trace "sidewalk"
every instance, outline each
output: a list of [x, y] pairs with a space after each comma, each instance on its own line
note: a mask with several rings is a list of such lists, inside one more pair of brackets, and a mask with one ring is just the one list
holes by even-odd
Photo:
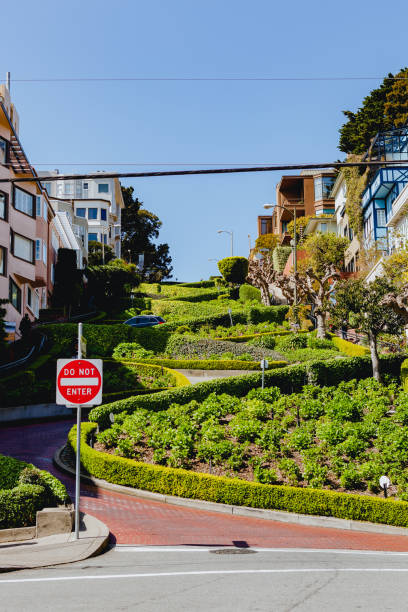
[[15, 542], [0, 543], [0, 572], [4, 572], [22, 569], [31, 569], [61, 564], [77, 562], [102, 553], [107, 546], [109, 535], [109, 528], [98, 519], [90, 515], [81, 513], [81, 519], [79, 540], [75, 540], [75, 532], [64, 533], [31, 540]]

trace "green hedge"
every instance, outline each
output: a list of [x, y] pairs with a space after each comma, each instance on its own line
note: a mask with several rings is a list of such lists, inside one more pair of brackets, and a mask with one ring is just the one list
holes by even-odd
[[[246, 342], [253, 339], [265, 336], [283, 336], [293, 334], [293, 331], [272, 331], [270, 332], [264, 332], [253, 334], [249, 334], [240, 336], [224, 337], [217, 337], [213, 339], [221, 341], [227, 341], [239, 343], [242, 342]], [[300, 330], [296, 333], [302, 334], [305, 333], [309, 333], [308, 330]]]
[[[207, 381], [190, 386], [157, 393], [153, 397], [145, 396], [133, 397], [93, 408], [90, 414], [90, 419], [97, 422], [101, 428], [109, 426], [109, 414], [125, 411], [131, 413], [142, 408], [150, 410], [163, 410], [169, 408], [172, 403], [185, 404], [193, 400], [202, 401], [212, 392], [221, 393], [226, 393], [240, 397], [244, 397], [252, 388], [261, 386], [261, 372], [257, 373]], [[288, 394], [300, 391], [305, 384], [328, 385], [335, 385], [343, 380], [362, 379], [372, 376], [372, 366], [370, 357], [357, 357], [353, 358], [337, 358], [321, 361], [308, 362], [298, 365], [293, 365], [270, 371], [265, 372], [265, 387], [277, 386], [284, 393]], [[384, 373], [399, 377], [401, 364], [403, 357], [396, 355], [380, 357], [381, 366]]]
[[240, 285], [239, 292], [239, 299], [244, 303], [255, 300], [260, 303], [261, 301], [261, 293], [259, 289], [248, 284]]
[[332, 343], [343, 353], [350, 356], [354, 357], [359, 356], [370, 355], [370, 350], [366, 347], [356, 344], [352, 343], [337, 336], [333, 335], [331, 339]]
[[[110, 357], [116, 345], [122, 342], [137, 342], [147, 349], [156, 352], [160, 352], [164, 351], [168, 337], [168, 333], [163, 329], [164, 325], [147, 328], [135, 328], [124, 324], [106, 325], [99, 325], [83, 324], [83, 335], [87, 342], [87, 357]], [[78, 328], [76, 324], [68, 324], [43, 325], [42, 329], [47, 335], [59, 348], [59, 356], [72, 356], [77, 336]]]
[[36, 512], [45, 507], [69, 502], [69, 497], [65, 487], [60, 481], [47, 471], [39, 470], [40, 484], [22, 484], [19, 480], [22, 473], [26, 468], [36, 469], [33, 465], [7, 456], [0, 455], [0, 529], [33, 525], [36, 521]]
[[[231, 360], [201, 359], [193, 359], [171, 359], [147, 358], [142, 360], [143, 362], [152, 364], [161, 365], [174, 369], [192, 369], [215, 370], [260, 370], [260, 361]], [[268, 361], [270, 369], [287, 366], [287, 361]]]
[[[96, 423], [86, 423], [82, 425], [81, 463], [90, 474], [109, 482], [168, 495], [257, 508], [278, 510], [310, 515], [327, 516], [351, 520], [366, 521], [404, 527], [408, 526], [408, 502], [308, 488], [299, 488], [287, 486], [262, 484], [192, 472], [186, 470], [152, 465], [94, 450], [87, 443], [88, 435], [96, 429]], [[76, 425], [69, 432], [68, 441], [72, 448], [76, 451]]]
[[408, 359], [406, 359], [402, 362], [401, 367], [401, 380], [404, 391], [408, 391]]

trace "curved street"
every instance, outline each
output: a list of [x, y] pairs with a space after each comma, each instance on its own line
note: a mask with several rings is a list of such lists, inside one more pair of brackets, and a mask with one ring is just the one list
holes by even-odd
[[[296, 525], [267, 520], [227, 515], [152, 501], [96, 488], [83, 484], [81, 488], [81, 509], [103, 521], [111, 530], [112, 543], [142, 546], [222, 546], [280, 548], [377, 550], [386, 551], [408, 551], [408, 538], [401, 536], [356, 532], [345, 530]], [[40, 468], [49, 470], [64, 482], [73, 498], [74, 479], [55, 468], [52, 460], [55, 450], [63, 445], [74, 420], [64, 420], [4, 426], [0, 432], [0, 452], [32, 463]]]

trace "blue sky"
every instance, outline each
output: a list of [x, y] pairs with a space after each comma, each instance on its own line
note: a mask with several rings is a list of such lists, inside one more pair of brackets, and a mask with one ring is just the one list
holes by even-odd
[[[392, 15], [384, 12], [384, 3], [377, 0], [344, 0], [339, 4], [320, 0], [278, 2], [263, 0], [208, 0], [204, 2], [181, 0], [56, 1], [43, 0], [39, 3], [21, 0], [17, 10], [11, 2], [2, 5], [2, 41], [0, 79], [9, 70], [12, 74], [12, 97], [20, 114], [22, 143], [31, 161], [40, 170], [57, 168], [68, 171], [165, 169], [214, 164], [262, 164], [330, 161], [341, 157], [337, 147], [343, 109], [355, 110], [369, 91], [380, 83], [382, 76], [408, 65], [405, 27], [408, 10], [406, 1], [393, 0]], [[278, 172], [246, 175], [136, 179], [125, 182], [133, 185], [141, 201], [164, 221], [159, 241], [169, 242], [174, 268], [174, 277], [188, 282], [217, 273], [216, 264], [207, 260], [229, 255], [229, 236], [217, 233], [218, 228], [234, 231], [235, 255], [248, 255], [248, 233], [254, 242], [257, 230], [256, 219], [265, 202], [274, 202]], [[13, 82], [17, 79], [73, 77], [380, 77], [375, 80], [238, 82], [156, 81], [56, 83]], [[148, 165], [129, 167], [129, 162]]]

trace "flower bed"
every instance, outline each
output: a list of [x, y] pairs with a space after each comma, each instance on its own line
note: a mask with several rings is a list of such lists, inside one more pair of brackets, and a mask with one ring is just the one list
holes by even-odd
[[[87, 443], [87, 436], [96, 429], [95, 423], [86, 423], [82, 425], [81, 463], [90, 474], [109, 482], [164, 494], [257, 508], [272, 509], [312, 515], [331, 516], [339, 518], [374, 522], [398, 526], [408, 526], [408, 504], [404, 502], [374, 498], [366, 496], [340, 493], [324, 490], [286, 486], [262, 484], [206, 474], [200, 474], [182, 469], [152, 465], [94, 450]], [[76, 427], [72, 427], [67, 440], [72, 448], [76, 451]]]

